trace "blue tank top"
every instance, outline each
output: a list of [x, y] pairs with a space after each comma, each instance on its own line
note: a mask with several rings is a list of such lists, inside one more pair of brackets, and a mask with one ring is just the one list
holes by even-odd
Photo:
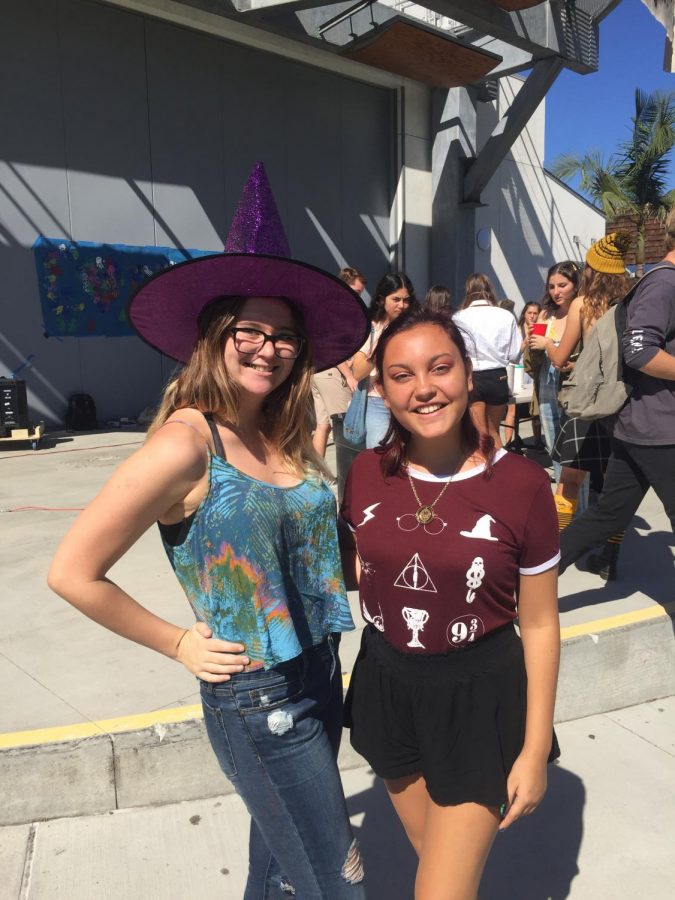
[[279, 487], [245, 475], [223, 458], [209, 453], [209, 491], [191, 519], [185, 538], [178, 545], [166, 539], [174, 526], [160, 526], [163, 544], [176, 575], [198, 619], [208, 624], [216, 638], [244, 643], [252, 664], [248, 668], [270, 667], [298, 656], [303, 650], [322, 642], [329, 633], [354, 629], [342, 575], [337, 538], [335, 498], [327, 484], [318, 478], [306, 480], [293, 487]]

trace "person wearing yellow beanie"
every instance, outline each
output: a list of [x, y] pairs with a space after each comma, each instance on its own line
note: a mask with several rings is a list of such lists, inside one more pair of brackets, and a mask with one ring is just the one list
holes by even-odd
[[586, 265], [596, 272], [607, 274], [624, 275], [626, 266], [625, 259], [631, 243], [630, 235], [625, 232], [619, 231], [608, 234], [591, 245], [586, 255]]
[[[627, 527], [649, 488], [653, 488], [664, 507], [672, 528], [675, 532], [675, 346], [675, 208], [669, 212], [665, 225], [665, 256], [661, 263], [649, 270], [640, 280], [626, 310], [626, 326], [621, 339], [622, 359], [633, 385], [632, 393], [615, 418], [612, 436], [612, 449], [602, 492], [596, 504], [561, 534], [561, 572], [586, 553], [590, 546], [597, 546], [619, 529]], [[666, 563], [670, 571], [664, 578], [672, 578], [672, 565], [668, 559]], [[588, 568], [598, 571], [592, 562]]]
[[[571, 303], [563, 336], [557, 348], [550, 338], [535, 336], [531, 337], [531, 346], [545, 351], [552, 363], [558, 367], [565, 366], [580, 342], [584, 342], [597, 321], [610, 307], [628, 292], [630, 283], [625, 271], [625, 257], [630, 245], [630, 235], [620, 231], [608, 234], [592, 245], [586, 256], [586, 264], [581, 278], [578, 297]], [[561, 533], [570, 524], [575, 514], [583, 481], [590, 475], [590, 485], [593, 490], [601, 492], [611, 448], [609, 433], [601, 423], [563, 418], [560, 432], [551, 457], [561, 465], [561, 474], [555, 497], [559, 526]], [[597, 558], [589, 558], [588, 567], [606, 580], [616, 579], [616, 565], [623, 532], [613, 536]]]

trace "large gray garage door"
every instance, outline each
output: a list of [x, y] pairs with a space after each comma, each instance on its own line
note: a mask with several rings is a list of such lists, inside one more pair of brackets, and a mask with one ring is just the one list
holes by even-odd
[[342, 259], [363, 269], [372, 284], [387, 268], [388, 217], [393, 194], [394, 93], [274, 56], [86, 0], [4, 0], [0, 17], [0, 272], [0, 375], [16, 370], [30, 356], [30, 364], [21, 374], [28, 381], [33, 416], [62, 422], [68, 394], [82, 390], [95, 396], [100, 418], [135, 414], [154, 401], [173, 365], [132, 337], [45, 338], [31, 247], [38, 234], [93, 242], [221, 250], [242, 186], [254, 161], [264, 159], [292, 248], [296, 256], [335, 271]]

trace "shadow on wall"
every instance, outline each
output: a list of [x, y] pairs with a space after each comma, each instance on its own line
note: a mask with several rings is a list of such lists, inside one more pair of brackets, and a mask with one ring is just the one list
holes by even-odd
[[[570, 259], [581, 263], [582, 257], [579, 246], [573, 241], [573, 236], [588, 229], [588, 220], [598, 220], [598, 237], [604, 232], [604, 217], [587, 201], [570, 188], [547, 174], [531, 136], [525, 128], [518, 139], [518, 157], [525, 160], [521, 163], [508, 156], [495, 175], [495, 179], [485, 192], [487, 196], [492, 188], [492, 208], [500, 224], [494, 235], [504, 255], [503, 264], [508, 266], [513, 254], [509, 252], [509, 237], [517, 233], [521, 240], [518, 257], [514, 260], [519, 269], [511, 276], [525, 301], [539, 298], [543, 292], [546, 270], [555, 262]], [[494, 281], [500, 293], [507, 296], [511, 294], [511, 288], [503, 284], [491, 266], [483, 267]], [[556, 192], [567, 195], [579, 211], [573, 215], [560, 207]], [[533, 264], [527, 268], [522, 265], [522, 241], [530, 247]], [[534, 183], [525, 184], [524, 171]]]
[[99, 422], [121, 416], [136, 417], [145, 407], [154, 405], [163, 386], [170, 378], [176, 367], [175, 362], [151, 349], [136, 337], [113, 337], [95, 336], [83, 338], [47, 337], [39, 300], [33, 251], [14, 242], [14, 246], [0, 246], [0, 270], [4, 274], [6, 292], [18, 310], [9, 319], [0, 323], [0, 375], [7, 376], [18, 370], [17, 378], [25, 380], [29, 393], [29, 419], [34, 423], [43, 420], [49, 425], [63, 423], [70, 394], [83, 392], [93, 394]]
[[375, 282], [384, 271], [382, 251], [362, 217], [387, 221], [392, 197], [395, 93], [121, 9], [80, 0], [59, 3], [25, 0], [9, 4], [0, 31], [0, 54], [9, 74], [0, 103], [4, 126], [0, 170], [0, 264], [3, 275], [3, 310], [10, 309], [0, 324], [0, 373], [14, 371], [32, 353], [31, 367], [24, 370], [32, 417], [61, 422], [70, 393], [87, 392], [95, 398], [99, 419], [134, 415], [155, 401], [175, 365], [133, 338], [44, 339], [37, 293], [34, 260], [30, 248], [38, 234], [99, 243], [193, 247], [220, 252], [250, 166], [264, 159], [291, 245], [298, 257], [337, 272], [335, 261], [305, 210], [309, 205], [344, 258]]
[[[519, 147], [526, 155], [528, 168], [537, 177], [537, 195], [543, 199], [547, 207], [547, 220], [550, 224], [550, 232], [547, 236], [541, 228], [541, 235], [550, 248], [555, 239], [562, 247], [561, 258], [574, 259], [578, 257], [578, 248], [571, 238], [574, 232], [574, 222], [569, 229], [557, 213], [556, 204], [550, 180], [543, 167], [543, 158], [538, 154], [530, 132], [524, 128], [519, 139]], [[578, 198], [578, 202], [593, 211], [593, 205], [579, 196], [570, 188], [556, 181], [556, 186], [560, 185], [561, 190], [568, 191]], [[507, 80], [502, 83], [502, 90], [511, 90], [509, 102], [513, 101], [515, 94], [512, 86]], [[545, 264], [547, 268], [557, 260]]]
[[[474, 240], [476, 213], [473, 207], [462, 205], [463, 177], [467, 166], [466, 147], [468, 139], [464, 125], [455, 117], [443, 123], [443, 128], [434, 143], [434, 157], [433, 162], [435, 189], [432, 201], [433, 215], [433, 227], [431, 239], [431, 283], [443, 283], [450, 288], [455, 304], [462, 298], [465, 279], [474, 269]], [[457, 134], [445, 146], [443, 133], [455, 128]]]
[[[484, 192], [483, 200], [489, 204], [490, 216], [478, 214], [479, 227], [492, 227], [493, 245], [491, 254], [477, 254], [476, 269], [490, 275], [500, 295], [515, 298], [519, 295], [526, 301], [541, 298], [546, 270], [554, 263], [568, 258], [581, 263], [583, 253], [572, 237], [576, 234], [588, 234], [590, 222], [594, 230], [597, 221], [597, 237], [604, 233], [604, 217], [593, 205], [563, 183], [549, 175], [543, 167], [543, 157], [538, 150], [533, 136], [538, 126], [537, 118], [541, 113], [535, 112], [531, 127], [523, 129], [512, 149], [516, 156], [507, 155]], [[480, 106], [478, 146], [482, 146], [497, 122], [497, 114], [486, 103]], [[516, 92], [511, 81], [504, 79], [499, 83], [507, 104], [512, 102]]]

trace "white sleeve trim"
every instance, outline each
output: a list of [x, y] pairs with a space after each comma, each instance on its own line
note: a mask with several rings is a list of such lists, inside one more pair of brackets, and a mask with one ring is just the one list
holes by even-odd
[[561, 558], [561, 554], [559, 551], [554, 557], [543, 563], [535, 567], [519, 568], [519, 573], [522, 575], [535, 575], [550, 569], [557, 565]]

